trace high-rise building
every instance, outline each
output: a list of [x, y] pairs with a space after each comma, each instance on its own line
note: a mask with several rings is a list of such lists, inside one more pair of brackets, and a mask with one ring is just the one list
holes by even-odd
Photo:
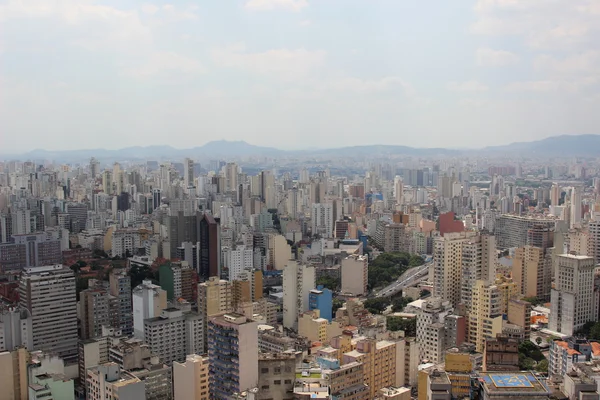
[[365, 256], [355, 255], [351, 255], [341, 260], [341, 293], [357, 296], [362, 296], [368, 292], [368, 258]]
[[14, 400], [28, 400], [32, 399], [28, 395], [28, 368], [31, 357], [29, 351], [24, 348], [20, 348], [12, 351], [6, 351], [0, 352], [0, 367], [2, 371], [0, 375], [0, 382], [3, 398]]
[[513, 259], [512, 274], [518, 289], [518, 293], [526, 297], [535, 297], [544, 300], [548, 300], [550, 296], [552, 267], [552, 260], [549, 254], [545, 254], [544, 248], [529, 246], [525, 246], [516, 249]]
[[229, 270], [229, 280], [232, 281], [237, 280], [239, 275], [244, 271], [248, 269], [253, 269], [253, 262], [254, 252], [253, 248], [247, 248], [244, 246], [238, 246], [235, 250], [231, 249], [227, 249], [225, 254], [226, 260], [225, 264]]
[[206, 212], [199, 214], [197, 239], [198, 237], [198, 260], [199, 268], [198, 273], [201, 280], [206, 281], [210, 277], [220, 276], [221, 254], [220, 235], [219, 222], [210, 214]]
[[316, 203], [312, 204], [311, 213], [311, 231], [313, 235], [319, 235], [325, 238], [329, 238], [333, 237], [334, 220], [333, 209], [333, 204], [329, 203]]
[[159, 286], [154, 284], [149, 280], [144, 280], [140, 285], [133, 289], [132, 299], [133, 311], [133, 332], [136, 338], [144, 339], [144, 321], [149, 318], [153, 318], [159, 316], [163, 310], [167, 308], [167, 293]]
[[87, 339], [101, 336], [102, 332], [103, 326], [109, 326], [111, 322], [110, 308], [111, 309], [110, 303], [112, 299], [109, 299], [108, 288], [104, 284], [107, 282], [97, 282], [92, 278], [90, 288], [81, 291], [79, 306], [81, 321], [81, 339]]
[[279, 399], [294, 399], [294, 386], [296, 381], [295, 368], [295, 355], [292, 351], [287, 353], [262, 353], [259, 355], [258, 366], [259, 373], [258, 380], [258, 388], [261, 388], [260, 395], [266, 398]]
[[173, 362], [173, 379], [174, 399], [209, 400], [209, 381], [208, 377], [209, 371], [209, 361], [208, 357], [193, 354], [187, 355], [185, 363]]
[[32, 323], [32, 318], [30, 313], [25, 307], [11, 307], [0, 304], [0, 352], [6, 351], [10, 352], [20, 347], [23, 347], [29, 350], [33, 350]]
[[551, 311], [549, 321], [549, 329], [570, 337], [586, 323], [598, 320], [594, 298], [594, 275], [595, 263], [593, 257], [568, 254], [557, 255], [557, 265], [555, 281], [555, 286], [551, 291]]
[[320, 317], [325, 319], [329, 322], [333, 321], [332, 320], [332, 291], [320, 285], [315, 289], [311, 290], [309, 294], [309, 310], [319, 310]]
[[77, 360], [78, 349], [77, 308], [75, 278], [74, 273], [70, 268], [59, 265], [27, 268], [23, 270], [19, 286], [19, 303], [31, 313], [32, 325], [33, 349], [56, 354], [68, 362]]
[[23, 268], [35, 267], [59, 264], [62, 262], [62, 256], [60, 240], [51, 240], [45, 232], [23, 235], [12, 235], [12, 241], [6, 243], [0, 244], [0, 271], [9, 272], [18, 272]]
[[138, 378], [127, 372], [121, 371], [118, 364], [111, 362], [88, 369], [87, 373], [88, 399], [93, 400], [115, 399], [144, 400], [146, 399], [145, 387], [144, 383]]
[[[201, 316], [203, 323], [204, 341], [205, 347], [208, 342], [207, 340], [208, 326], [207, 326], [209, 318], [221, 314], [233, 311], [233, 284], [226, 280], [221, 280], [216, 277], [211, 277], [208, 281], [198, 284], [198, 311]], [[205, 348], [204, 353], [208, 350]]]
[[472, 290], [475, 285], [476, 281], [481, 280], [488, 282], [493, 281], [495, 277], [495, 269], [497, 258], [496, 254], [495, 237], [487, 234], [483, 234], [470, 238], [462, 244], [462, 258], [461, 301], [465, 306], [467, 310], [470, 308], [472, 296]]
[[194, 186], [194, 161], [188, 158], [185, 158], [184, 163], [184, 188], [190, 188]]
[[394, 197], [397, 205], [403, 205], [404, 203], [404, 196], [403, 181], [401, 177], [397, 176], [396, 177], [394, 181]]
[[581, 227], [582, 217], [582, 193], [581, 195], [582, 188], [579, 186], [573, 186], [571, 193], [571, 197], [570, 201], [571, 203], [570, 228]]
[[446, 348], [445, 341], [445, 318], [452, 313], [452, 306], [448, 301], [444, 301], [440, 298], [433, 297], [429, 299], [425, 300], [420, 310], [418, 310], [416, 336], [418, 339], [420, 361], [428, 360], [428, 362], [439, 363], [443, 361]]
[[226, 400], [235, 393], [239, 393], [257, 387], [258, 381], [258, 323], [238, 314], [231, 313], [215, 317], [211, 317], [208, 326], [209, 386], [210, 398], [216, 400]]
[[463, 265], [462, 267], [463, 259], [462, 252], [463, 244], [469, 240], [468, 236], [463, 233], [448, 233], [446, 235], [436, 238], [433, 245], [434, 248], [432, 268], [433, 276], [433, 295], [447, 301], [450, 301], [453, 306], [457, 306], [461, 300], [462, 281]]
[[595, 220], [590, 222], [588, 226], [590, 240], [589, 238], [589, 250], [590, 256], [594, 257], [595, 263], [600, 265], [600, 220]]
[[184, 299], [189, 302], [196, 302], [197, 276], [195, 271], [185, 263], [179, 262], [169, 262], [159, 267], [159, 279], [160, 285], [167, 293], [167, 299], [171, 301], [172, 300]]
[[503, 316], [507, 313], [509, 300], [516, 295], [517, 291], [515, 283], [509, 278], [498, 278], [493, 284], [489, 284], [487, 281], [477, 280], [472, 291], [472, 297], [471, 304], [468, 315], [469, 319], [468, 333], [469, 337], [469, 342], [475, 345], [477, 352], [484, 352], [486, 340], [495, 338], [497, 335], [502, 333], [503, 321]]
[[546, 228], [554, 229], [556, 222], [556, 217], [539, 217], [523, 216], [508, 214], [502, 214], [495, 220], [495, 234], [497, 242], [497, 247], [501, 249], [515, 248], [527, 245], [527, 238], [529, 229], [535, 226]]
[[113, 299], [111, 315], [112, 319], [111, 325], [116, 329], [121, 331], [123, 335], [129, 336], [133, 334], [133, 317], [132, 300], [131, 279], [125, 270], [120, 270], [114, 269], [109, 276], [109, 292]]
[[309, 298], [311, 290], [315, 288], [316, 276], [314, 266], [300, 264], [296, 261], [290, 260], [284, 269], [283, 276], [283, 325], [287, 328], [295, 328], [297, 325], [298, 316], [309, 309]]
[[163, 310], [159, 316], [144, 320], [144, 339], [149, 346], [153, 354], [159, 357], [162, 362], [169, 365], [174, 361], [183, 362], [188, 354], [193, 354], [202, 353], [204, 348], [204, 337], [202, 320], [199, 314], [190, 310], [185, 310], [177, 308], [168, 308]]
[[177, 255], [177, 249], [185, 242], [189, 242], [193, 243], [197, 242], [198, 235], [197, 226], [198, 218], [195, 212], [180, 210], [178, 211], [170, 210], [169, 214], [166, 218], [166, 227], [168, 232], [168, 236], [170, 244], [170, 254], [168, 258], [175, 259]]

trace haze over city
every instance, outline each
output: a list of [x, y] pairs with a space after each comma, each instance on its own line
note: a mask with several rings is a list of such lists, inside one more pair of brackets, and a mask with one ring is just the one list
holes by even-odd
[[531, 1], [487, 0], [431, 3], [391, 0], [372, 1], [356, 0], [250, 0], [178, 2], [61, 0], [7, 0], [0, 3], [2, 73], [1, 77], [0, 136], [2, 152], [19, 153], [34, 148], [60, 150], [170, 144], [193, 147], [218, 139], [245, 140], [253, 144], [289, 149], [369, 144], [399, 144], [417, 147], [476, 148], [565, 134], [596, 134], [600, 123], [598, 73], [600, 69], [599, 10], [597, 2], [589, 0]]

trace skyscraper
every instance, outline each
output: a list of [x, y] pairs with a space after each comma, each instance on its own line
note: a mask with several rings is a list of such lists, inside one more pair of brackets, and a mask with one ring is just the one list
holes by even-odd
[[557, 265], [555, 286], [551, 291], [551, 311], [549, 321], [549, 329], [566, 335], [571, 336], [587, 322], [597, 320], [594, 301], [594, 275], [595, 263], [593, 257], [570, 254], [557, 255]]
[[75, 279], [74, 273], [70, 268], [58, 265], [26, 268], [22, 274], [19, 289], [19, 299], [20, 305], [26, 308], [31, 313], [32, 319], [33, 349], [57, 354], [68, 362], [76, 361], [78, 353], [77, 310]]
[[233, 394], [255, 388], [258, 383], [258, 323], [248, 319], [243, 315], [231, 313], [211, 318], [208, 324], [209, 372], [209, 388], [211, 399], [218, 400], [230, 399]]
[[198, 259], [199, 269], [198, 273], [201, 280], [206, 281], [209, 277], [220, 276], [220, 260], [221, 254], [220, 237], [219, 222], [210, 214], [205, 212], [198, 215], [198, 231], [197, 235], [198, 239], [198, 250], [199, 254]]
[[573, 230], [573, 228], [581, 226], [582, 216], [582, 202], [581, 187], [577, 186], [572, 188], [571, 195], [571, 209], [570, 222], [570, 226]]
[[194, 161], [188, 158], [185, 158], [184, 163], [184, 188], [190, 188], [194, 186]]

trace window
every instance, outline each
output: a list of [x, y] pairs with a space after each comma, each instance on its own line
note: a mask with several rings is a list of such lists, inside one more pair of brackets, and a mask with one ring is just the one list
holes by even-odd
[[275, 380], [274, 383], [276, 385], [281, 385], [281, 380]]
[[268, 373], [269, 371], [269, 369], [267, 368], [261, 368], [261, 373]]

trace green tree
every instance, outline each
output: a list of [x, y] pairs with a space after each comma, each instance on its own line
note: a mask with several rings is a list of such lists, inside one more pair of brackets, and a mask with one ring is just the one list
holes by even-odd
[[415, 300], [409, 297], [403, 297], [401, 296], [392, 300], [392, 311], [395, 312], [399, 312], [403, 311], [407, 304]]
[[386, 326], [389, 331], [400, 331], [400, 330], [404, 331], [406, 337], [416, 337], [416, 318], [406, 318], [390, 316], [386, 320]]
[[548, 372], [548, 360], [544, 359], [537, 364], [535, 368], [536, 371], [546, 373]]
[[340, 283], [339, 279], [326, 275], [319, 277], [316, 281], [317, 286], [321, 285], [326, 288], [332, 291], [338, 291], [340, 287]]
[[332, 315], [336, 316], [335, 315], [337, 310], [343, 306], [344, 305], [344, 301], [338, 298], [334, 298], [332, 302]]
[[539, 335], [535, 340], [538, 346], [541, 345], [542, 341], [543, 341], [541, 337]]
[[369, 298], [371, 299], [367, 299], [364, 303], [365, 308], [370, 312], [374, 314], [380, 314], [389, 306], [390, 302], [387, 298]]

